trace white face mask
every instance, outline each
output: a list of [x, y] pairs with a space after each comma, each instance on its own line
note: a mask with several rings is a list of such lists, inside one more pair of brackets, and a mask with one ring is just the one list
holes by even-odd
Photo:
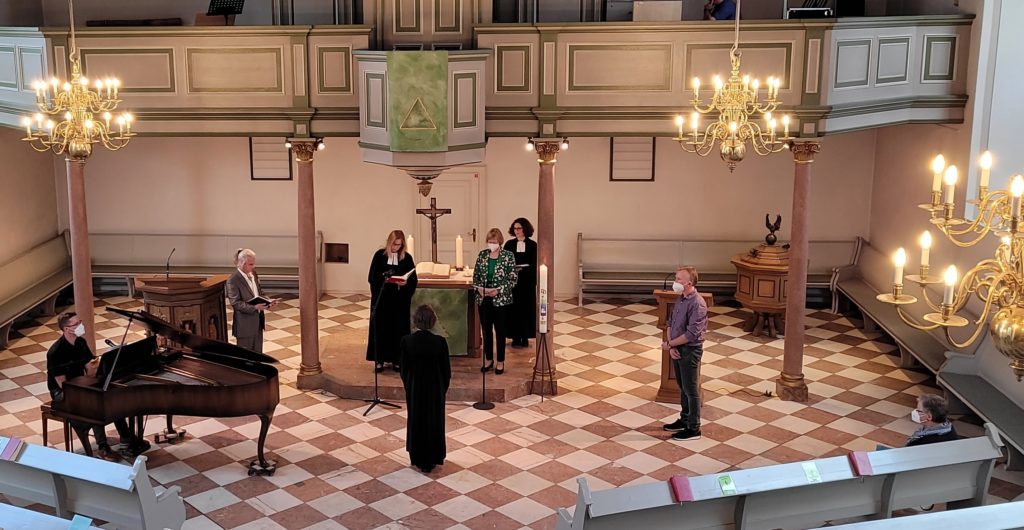
[[922, 420], [919, 412], [916, 409], [912, 411], [911, 416], [911, 420], [915, 423], [921, 424]]
[[681, 294], [685, 290], [685, 286], [681, 283], [677, 282], [673, 282], [672, 286], [672, 290], [677, 293]]
[[499, 249], [499, 245], [496, 243], [488, 243], [487, 247], [491, 252], [495, 252]]
[[84, 324], [85, 323], [81, 323], [75, 328], [74, 329], [74, 334], [78, 337], [83, 337], [85, 334], [86, 330]]

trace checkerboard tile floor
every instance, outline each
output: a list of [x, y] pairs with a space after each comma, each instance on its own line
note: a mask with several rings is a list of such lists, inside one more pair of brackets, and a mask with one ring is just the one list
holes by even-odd
[[[405, 412], [377, 408], [364, 419], [364, 403], [295, 388], [300, 346], [297, 300], [286, 300], [282, 308], [268, 315], [265, 350], [280, 361], [281, 398], [267, 444], [279, 467], [274, 477], [247, 477], [246, 464], [254, 455], [259, 421], [250, 417], [222, 419], [175, 417], [190, 433], [184, 444], [156, 447], [147, 452], [149, 472], [158, 487], [179, 486], [187, 506], [187, 529], [372, 529], [554, 528], [554, 509], [575, 504], [576, 477], [586, 476], [593, 490], [663, 480], [677, 474], [703, 474], [873, 449], [877, 443], [900, 446], [914, 427], [908, 417], [918, 394], [937, 391], [933, 377], [897, 367], [894, 344], [883, 336], [859, 330], [859, 322], [826, 312], [809, 311], [804, 364], [812, 399], [803, 404], [762, 397], [781, 369], [783, 340], [751, 336], [740, 329], [745, 311], [713, 306], [703, 363], [705, 397], [703, 439], [680, 443], [669, 441], [660, 424], [674, 419], [679, 407], [652, 401], [659, 383], [659, 337], [653, 305], [612, 299], [588, 301], [582, 308], [568, 301], [556, 303], [556, 349], [561, 395], [543, 400], [531, 395], [483, 412], [457, 402], [447, 404], [448, 459], [430, 476], [411, 469], [404, 449]], [[45, 351], [59, 337], [55, 316], [22, 322], [12, 331], [10, 347], [0, 352], [0, 433], [42, 443], [39, 405], [48, 399], [45, 378]], [[322, 337], [346, 328], [366, 329], [370, 307], [366, 295], [324, 298], [319, 305], [319, 332]], [[97, 300], [97, 339], [119, 340], [127, 321], [102, 309], [107, 305], [136, 310], [141, 301], [111, 295]], [[998, 465], [990, 490], [991, 500], [1013, 499], [1024, 492], [1024, 474], [1008, 472]], [[958, 419], [957, 430], [968, 435], [982, 434], [975, 418]], [[50, 442], [61, 441], [60, 425], [51, 425]], [[159, 431], [161, 421], [150, 421], [147, 431]], [[128, 340], [142, 337], [133, 325]]]

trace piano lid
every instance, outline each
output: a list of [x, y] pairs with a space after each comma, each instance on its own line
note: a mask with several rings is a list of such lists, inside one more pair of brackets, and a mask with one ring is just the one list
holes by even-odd
[[132, 319], [149, 330], [152, 334], [163, 336], [172, 342], [180, 344], [198, 352], [212, 353], [247, 361], [266, 363], [277, 363], [278, 361], [272, 357], [246, 349], [236, 345], [200, 336], [179, 328], [168, 322], [152, 314], [142, 311], [130, 311], [108, 306], [107, 311]]

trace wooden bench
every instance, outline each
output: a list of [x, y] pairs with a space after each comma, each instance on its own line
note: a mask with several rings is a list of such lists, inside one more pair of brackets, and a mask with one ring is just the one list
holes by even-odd
[[[134, 277], [140, 275], [161, 274], [165, 272], [168, 254], [175, 248], [171, 261], [170, 273], [209, 276], [233, 272], [235, 267], [232, 261], [237, 248], [252, 248], [257, 254], [257, 269], [263, 288], [269, 292], [298, 292], [298, 241], [296, 236], [175, 234], [127, 234], [105, 233], [89, 235], [93, 262], [93, 278], [99, 289], [104, 289], [106, 280], [114, 280], [115, 285], [126, 286], [130, 296], [134, 296]], [[318, 296], [322, 291], [322, 231], [317, 233]]]
[[32, 444], [29, 444], [17, 461], [0, 460], [0, 493], [7, 497], [54, 507], [57, 517], [67, 519], [73, 514], [79, 514], [111, 523], [116, 527], [146, 530], [180, 530], [185, 520], [185, 510], [179, 486], [172, 486], [158, 495], [153, 489], [147, 472], [145, 455], [137, 457], [132, 467]]
[[986, 331], [973, 355], [953, 352], [946, 352], [948, 360], [942, 367], [936, 377], [939, 386], [944, 389], [951, 413], [974, 413], [985, 421], [994, 424], [1000, 431], [1007, 446], [1008, 458], [1006, 468], [1015, 471], [1024, 469], [1024, 406], [1024, 386], [1016, 380], [1008, 366], [1009, 360], [997, 351], [992, 343], [990, 336]]
[[[15, 506], [8, 504], [0, 503], [0, 522], [4, 530], [68, 530], [71, 524], [69, 520]], [[84, 530], [102, 530], [94, 526], [89, 525]]]
[[0, 265], [0, 349], [6, 348], [11, 327], [16, 319], [31, 312], [40, 307], [45, 315], [54, 315], [56, 300], [61, 291], [72, 283], [72, 273], [69, 248], [64, 235], [60, 235]]
[[919, 514], [890, 519], [845, 524], [831, 527], [836, 530], [926, 530], [949, 529], [993, 530], [1020, 529], [1024, 524], [1024, 502], [1019, 501], [961, 509]]
[[[927, 445], [866, 453], [862, 452], [810, 461], [775, 465], [693, 477], [681, 477], [681, 499], [676, 497], [667, 481], [591, 492], [585, 478], [578, 479], [579, 491], [574, 513], [559, 508], [556, 529], [563, 530], [642, 528], [646, 530], [733, 528], [740, 530], [819, 527], [827, 522], [860, 518], [888, 518], [896, 510], [947, 502], [950, 509], [983, 505], [995, 460], [1001, 457], [1002, 442], [995, 427], [986, 424], [986, 436]], [[732, 494], [724, 491], [721, 481], [726, 474], [734, 486]]]
[[[839, 269], [835, 282], [836, 292], [859, 309], [864, 321], [864, 328], [870, 332], [879, 327], [896, 342], [900, 353], [901, 367], [906, 368], [922, 366], [935, 374], [945, 361], [947, 346], [937, 335], [912, 328], [901, 319], [893, 305], [876, 300], [878, 294], [891, 292], [893, 276], [892, 261], [865, 241], [861, 244], [856, 263]], [[921, 298], [916, 286], [905, 282], [905, 292]], [[840, 298], [835, 307], [835, 312], [846, 312], [847, 305]], [[924, 305], [923, 301], [911, 306], [908, 311], [921, 312]]]
[[[652, 289], [660, 289], [671, 284], [674, 273], [680, 265], [693, 265], [700, 274], [699, 289], [718, 295], [733, 297], [736, 285], [736, 270], [730, 261], [736, 254], [745, 254], [758, 245], [761, 241], [721, 240], [709, 241], [666, 239], [586, 238], [581, 231], [577, 236], [578, 282], [577, 287], [578, 302], [581, 306], [584, 291], [610, 293], [650, 293]], [[821, 298], [823, 292], [830, 292], [834, 284], [834, 274], [839, 267], [852, 263], [855, 258], [858, 240], [844, 241], [809, 241], [808, 291], [810, 299]]]

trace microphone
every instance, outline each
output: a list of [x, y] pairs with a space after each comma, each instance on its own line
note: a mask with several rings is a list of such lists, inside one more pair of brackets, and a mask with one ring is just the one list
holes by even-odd
[[169, 265], [171, 258], [171, 257], [176, 250], [176, 247], [174, 247], [169, 254], [166, 263], [165, 267], [166, 275], [166, 279], [170, 280], [169, 279]]
[[668, 290], [670, 281], [674, 281], [675, 273], [668, 273], [665, 277], [663, 281], [663, 290]]

